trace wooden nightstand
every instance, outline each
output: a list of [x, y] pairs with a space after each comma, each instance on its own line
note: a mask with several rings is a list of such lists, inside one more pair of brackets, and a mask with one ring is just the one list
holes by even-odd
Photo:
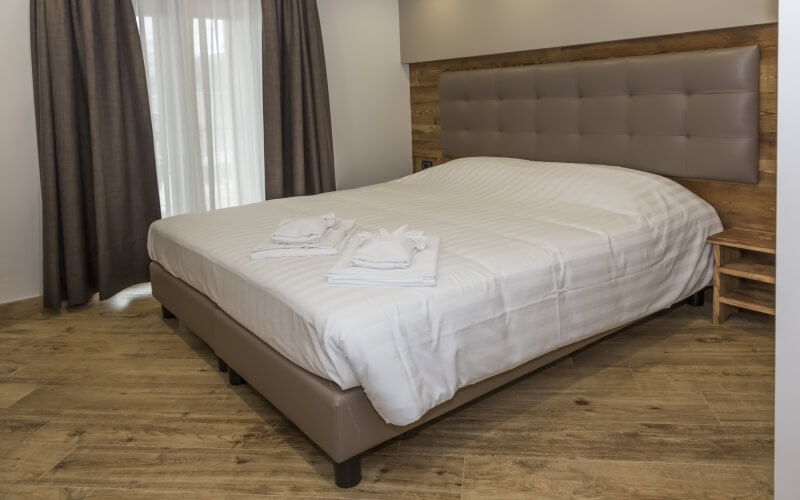
[[713, 304], [713, 324], [721, 324], [732, 314], [742, 308], [768, 314], [775, 315], [775, 233], [737, 228], [730, 228], [708, 238], [708, 242], [713, 245], [714, 261]]

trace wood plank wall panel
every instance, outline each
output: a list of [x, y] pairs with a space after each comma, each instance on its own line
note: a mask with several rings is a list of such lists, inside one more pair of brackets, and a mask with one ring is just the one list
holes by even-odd
[[758, 185], [750, 185], [691, 179], [675, 179], [711, 203], [718, 211], [726, 227], [736, 226], [775, 231], [777, 88], [777, 23], [681, 34], [563, 47], [410, 64], [410, 83], [412, 130], [413, 170], [420, 171], [422, 160], [432, 160], [435, 166], [450, 159], [442, 155], [440, 137], [439, 76], [442, 72], [597, 59], [752, 45], [757, 44], [761, 46], [760, 151], [760, 181]]

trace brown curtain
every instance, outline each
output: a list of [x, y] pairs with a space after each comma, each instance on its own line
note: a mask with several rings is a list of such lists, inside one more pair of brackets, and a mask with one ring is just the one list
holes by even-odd
[[63, 299], [70, 305], [85, 303], [96, 291], [104, 299], [133, 284], [148, 280], [147, 232], [150, 223], [160, 217], [152, 130], [142, 52], [133, 8], [130, 0], [30, 0], [33, 75], [43, 208], [44, 304], [50, 308], [59, 308]]
[[335, 182], [329, 98], [321, 32], [316, 0], [262, 0], [263, 30], [263, 91], [265, 150], [265, 182], [267, 199], [318, 193], [335, 190]]

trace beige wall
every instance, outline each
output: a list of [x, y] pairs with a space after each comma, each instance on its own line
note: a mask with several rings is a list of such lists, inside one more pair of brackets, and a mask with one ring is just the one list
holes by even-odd
[[411, 150], [410, 99], [408, 68], [400, 63], [400, 48], [398, 0], [318, 0], [325, 50], [331, 106], [337, 185], [338, 189], [346, 189], [395, 179], [412, 172]]
[[457, 0], [400, 0], [400, 14], [402, 61], [406, 63], [588, 43], [703, 30], [735, 26], [776, 22], [778, 0]]
[[3, 75], [0, 79], [0, 303], [41, 295], [41, 204], [35, 131], [29, 36], [29, 0], [3, 0], [0, 4], [0, 65], [3, 69]]

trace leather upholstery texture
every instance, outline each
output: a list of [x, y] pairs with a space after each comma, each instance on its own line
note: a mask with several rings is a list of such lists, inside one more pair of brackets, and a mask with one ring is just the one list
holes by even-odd
[[533, 160], [615, 165], [671, 176], [748, 183], [758, 183], [759, 125], [759, 46], [742, 47], [586, 61], [441, 73], [440, 80], [442, 151], [446, 157], [484, 156], [516, 157]]
[[334, 383], [310, 373], [291, 362], [229, 316], [207, 297], [167, 271], [157, 263], [151, 261], [150, 270], [153, 296], [211, 348], [222, 359], [336, 462], [340, 463], [463, 405], [514, 380], [561, 358], [624, 327], [613, 329], [550, 352], [513, 369], [460, 389], [452, 399], [432, 409], [418, 421], [402, 427], [385, 423], [375, 410], [361, 387], [344, 390]]

